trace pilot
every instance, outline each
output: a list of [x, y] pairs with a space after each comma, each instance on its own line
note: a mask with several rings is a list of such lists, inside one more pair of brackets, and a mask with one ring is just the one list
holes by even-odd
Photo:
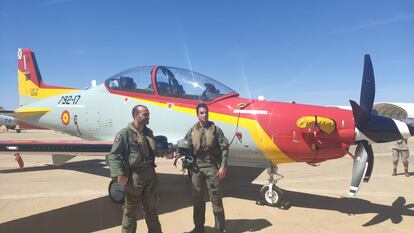
[[108, 157], [108, 161], [110, 168], [112, 178], [116, 179], [119, 184], [125, 187], [125, 201], [123, 207], [122, 228], [122, 232], [136, 232], [137, 220], [136, 214], [140, 206], [143, 206], [145, 214], [145, 220], [148, 228], [148, 232], [154, 233], [158, 233], [162, 232], [158, 216], [157, 206], [158, 202], [158, 187], [154, 159], [155, 161], [156, 145], [152, 131], [146, 126], [149, 122], [149, 111], [147, 107], [142, 105], [136, 105], [132, 111], [133, 121], [125, 128], [120, 131], [115, 137], [111, 151]]
[[392, 176], [396, 176], [397, 174], [397, 166], [399, 161], [399, 157], [401, 156], [404, 168], [404, 173], [406, 177], [409, 177], [410, 175], [408, 171], [408, 167], [409, 161], [408, 163], [409, 153], [409, 148], [407, 143], [407, 139], [403, 139], [395, 141], [392, 152], [393, 158], [393, 171]]
[[206, 104], [200, 103], [196, 108], [198, 121], [188, 132], [185, 137], [192, 145], [193, 154], [195, 159], [195, 163], [191, 169], [192, 194], [194, 199], [193, 214], [194, 228], [190, 233], [204, 233], [205, 215], [205, 203], [204, 199], [205, 187], [207, 187], [208, 192], [213, 209], [213, 213], [215, 217], [215, 227], [218, 232], [224, 232], [225, 228], [225, 217], [220, 186], [220, 181], [224, 179], [226, 175], [227, 164], [229, 149], [229, 144], [228, 140], [224, 135], [222, 130], [212, 122], [208, 120], [208, 108]]

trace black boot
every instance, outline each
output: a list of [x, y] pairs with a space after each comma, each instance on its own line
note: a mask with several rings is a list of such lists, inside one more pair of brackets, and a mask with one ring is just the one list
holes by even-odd
[[408, 168], [405, 168], [405, 176], [407, 177], [411, 176], [410, 175], [408, 171]]
[[194, 229], [188, 232], [183, 232], [186, 233], [204, 233], [205, 231], [204, 226], [196, 226]]

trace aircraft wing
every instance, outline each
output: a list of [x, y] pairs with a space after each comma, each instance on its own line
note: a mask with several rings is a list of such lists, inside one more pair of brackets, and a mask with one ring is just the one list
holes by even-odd
[[74, 140], [70, 141], [66, 140], [65, 141], [61, 140], [14, 140], [0, 140], [0, 152], [43, 152], [41, 151], [55, 152], [110, 152], [112, 146], [112, 142], [92, 141], [88, 141]]
[[0, 109], [0, 114], [2, 115], [13, 116], [14, 117], [16, 115], [13, 110], [6, 110]]

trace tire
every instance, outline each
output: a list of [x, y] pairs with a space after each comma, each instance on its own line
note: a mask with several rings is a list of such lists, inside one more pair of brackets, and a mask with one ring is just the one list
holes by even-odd
[[124, 201], [124, 187], [118, 184], [116, 180], [111, 180], [108, 187], [108, 193], [111, 200], [116, 203], [123, 203]]
[[269, 187], [270, 186], [267, 185], [263, 186], [260, 192], [260, 196], [266, 205], [274, 207], [279, 207], [279, 206], [282, 202], [283, 198], [283, 194], [282, 190], [275, 185], [272, 185], [272, 199], [269, 195]]

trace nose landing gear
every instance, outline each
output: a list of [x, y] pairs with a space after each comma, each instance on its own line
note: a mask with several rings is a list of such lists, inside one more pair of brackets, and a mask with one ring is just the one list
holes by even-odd
[[[272, 164], [267, 170], [268, 176], [269, 174], [268, 184], [263, 186], [260, 191], [260, 200], [257, 201], [257, 204], [262, 205], [266, 205], [274, 207], [280, 207], [282, 203], [284, 198], [283, 191], [276, 185], [277, 181], [278, 181], [283, 178], [283, 176], [277, 173], [278, 166]], [[278, 176], [275, 180], [274, 175]]]

